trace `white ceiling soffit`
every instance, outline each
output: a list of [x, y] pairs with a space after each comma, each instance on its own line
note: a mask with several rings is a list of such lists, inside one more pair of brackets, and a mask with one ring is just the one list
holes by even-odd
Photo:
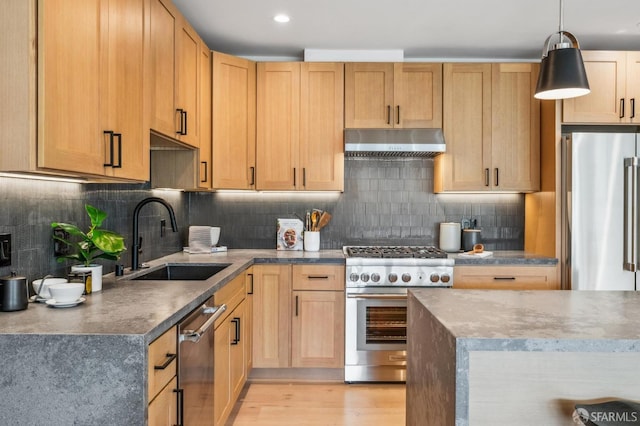
[[[435, 59], [466, 60], [540, 60], [544, 39], [559, 29], [559, 0], [323, 0], [234, 0], [230, 1], [202, 0], [173, 0], [211, 49], [240, 56], [302, 59], [304, 49], [350, 50], [403, 50], [405, 60]], [[576, 35], [584, 50], [640, 50], [640, 0], [564, 0], [564, 29]], [[277, 13], [286, 13], [292, 18], [288, 24], [279, 24], [272, 19]]]

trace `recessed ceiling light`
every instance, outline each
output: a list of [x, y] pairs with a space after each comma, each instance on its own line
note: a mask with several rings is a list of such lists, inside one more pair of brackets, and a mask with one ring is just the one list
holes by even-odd
[[290, 17], [288, 15], [284, 14], [279, 14], [274, 16], [273, 20], [279, 23], [286, 23], [290, 21]]

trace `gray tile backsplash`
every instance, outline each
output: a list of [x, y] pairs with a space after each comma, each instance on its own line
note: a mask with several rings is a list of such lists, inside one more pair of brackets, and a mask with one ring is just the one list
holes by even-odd
[[433, 159], [395, 158], [381, 159], [367, 158], [346, 158], [345, 163], [345, 192], [340, 194], [288, 193], [190, 193], [190, 224], [218, 226], [222, 227], [220, 243], [233, 248], [275, 248], [275, 222], [278, 217], [303, 217], [306, 210], [317, 208], [329, 211], [333, 216], [332, 222], [321, 232], [321, 249], [340, 248], [344, 245], [379, 244], [438, 245], [440, 222], [475, 218], [482, 231], [483, 240], [488, 249], [524, 249], [524, 196], [519, 194], [433, 194]]
[[[188, 240], [188, 225], [209, 225], [222, 227], [220, 244], [235, 248], [275, 248], [275, 223], [277, 218], [301, 216], [313, 207], [329, 211], [334, 217], [321, 234], [321, 249], [332, 249], [359, 244], [388, 244], [438, 245], [440, 222], [476, 218], [482, 231], [482, 237], [488, 249], [522, 249], [524, 245], [524, 196], [516, 194], [433, 194], [433, 159], [398, 159], [346, 158], [345, 163], [345, 193], [184, 193], [176, 191], [153, 191], [148, 184], [81, 184], [0, 177], [0, 233], [12, 233], [12, 266], [0, 267], [0, 276], [8, 275], [12, 269], [32, 280], [49, 273], [64, 277], [70, 263], [58, 264], [53, 256], [50, 222], [57, 221], [74, 222], [84, 229], [89, 223], [83, 207], [87, 202], [109, 213], [103, 227], [124, 234], [128, 249], [132, 246], [132, 215], [135, 205], [148, 196], [160, 196], [173, 205], [180, 232], [172, 234], [165, 208], [155, 203], [145, 205], [141, 211], [140, 229], [143, 242], [141, 262], [180, 250]], [[160, 237], [160, 222], [163, 218], [167, 220], [166, 236]], [[126, 251], [119, 263], [130, 266], [130, 253]], [[114, 262], [104, 261], [105, 272], [114, 270]]]
[[[181, 192], [167, 191], [151, 191], [148, 184], [84, 184], [0, 177], [0, 233], [12, 233], [12, 262], [10, 266], [0, 268], [0, 276], [7, 276], [12, 270], [32, 280], [47, 274], [65, 277], [72, 262], [58, 263], [53, 255], [53, 243], [50, 224], [55, 221], [74, 223], [85, 231], [91, 225], [84, 209], [85, 202], [106, 211], [108, 215], [102, 227], [123, 234], [128, 248], [132, 247], [132, 215], [135, 205], [141, 200], [150, 196], [159, 196], [169, 201], [175, 211], [180, 232], [173, 234], [168, 224], [166, 236], [160, 239], [160, 219], [169, 219], [164, 207], [151, 203], [141, 209], [140, 232], [143, 238], [143, 251], [140, 257], [142, 261], [175, 252], [186, 238], [188, 226], [187, 196]], [[105, 273], [113, 271], [116, 262], [98, 261], [103, 264]], [[118, 263], [130, 266], [130, 252], [126, 251]]]

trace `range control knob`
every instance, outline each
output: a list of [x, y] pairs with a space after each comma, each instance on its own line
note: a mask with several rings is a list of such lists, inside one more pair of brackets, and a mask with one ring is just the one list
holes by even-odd
[[443, 274], [441, 277], [441, 281], [444, 283], [449, 283], [451, 278], [450, 277], [448, 274]]
[[411, 275], [407, 273], [404, 273], [402, 276], [402, 281], [406, 283], [410, 282], [411, 280]]
[[375, 273], [371, 274], [371, 280], [376, 283], [379, 282], [381, 277], [380, 276], [378, 273]]
[[433, 283], [437, 283], [440, 279], [441, 277], [436, 273], [432, 273], [430, 276], [430, 281]]
[[349, 278], [351, 282], [357, 282], [359, 278], [359, 275], [356, 273], [352, 273], [351, 275], [350, 273], [350, 278]]
[[390, 273], [388, 277], [388, 279], [391, 283], [395, 283], [398, 279], [398, 278], [397, 274], [393, 273]]
[[367, 282], [368, 282], [370, 277], [369, 274], [365, 273], [362, 273], [360, 277], [361, 280], [366, 283]]

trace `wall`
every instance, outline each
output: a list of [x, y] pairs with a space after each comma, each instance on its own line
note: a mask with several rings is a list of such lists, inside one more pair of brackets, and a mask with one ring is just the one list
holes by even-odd
[[[144, 261], [179, 251], [188, 239], [188, 224], [222, 226], [220, 244], [235, 248], [275, 248], [275, 218], [303, 216], [306, 211], [315, 207], [331, 212], [333, 219], [321, 233], [321, 248], [337, 249], [345, 245], [372, 244], [438, 245], [439, 223], [443, 221], [459, 221], [463, 218], [477, 218], [487, 249], [524, 249], [524, 196], [515, 194], [495, 195], [473, 194], [433, 194], [433, 159], [371, 159], [349, 158], [345, 161], [345, 193], [183, 193], [175, 191], [152, 191], [148, 184], [83, 184], [0, 177], [0, 233], [12, 233], [13, 257], [12, 266], [0, 268], [0, 277], [15, 271], [31, 280], [49, 274], [65, 276], [71, 263], [57, 263], [53, 255], [50, 222], [57, 221], [76, 223], [84, 230], [90, 225], [83, 207], [86, 202], [109, 213], [103, 227], [124, 234], [128, 248], [132, 247], [132, 215], [135, 205], [148, 196], [158, 196], [167, 200], [175, 211], [180, 232], [172, 234], [166, 211], [160, 204], [148, 204], [141, 210], [140, 227], [143, 244], [140, 260]], [[130, 267], [130, 252], [126, 252], [118, 262]], [[164, 218], [167, 223], [165, 237], [160, 237], [160, 222]], [[114, 269], [114, 262], [101, 261], [107, 273]]]
[[[71, 262], [58, 263], [53, 255], [53, 243], [50, 224], [55, 221], [72, 223], [84, 230], [91, 225], [84, 209], [85, 202], [107, 212], [108, 216], [102, 227], [123, 234], [129, 249], [132, 245], [133, 209], [139, 201], [150, 196], [159, 196], [166, 199], [173, 206], [181, 232], [172, 234], [166, 210], [163, 206], [153, 203], [143, 207], [139, 223], [140, 233], [143, 238], [143, 251], [140, 256], [141, 262], [174, 252], [181, 248], [187, 234], [187, 196], [181, 192], [151, 191], [148, 184], [88, 184], [0, 177], [0, 233], [12, 233], [12, 265], [0, 268], [0, 276], [8, 276], [11, 270], [32, 280], [45, 275], [66, 276]], [[165, 237], [160, 237], [160, 219], [167, 219], [167, 232]], [[105, 273], [113, 271], [115, 263], [111, 261], [98, 261], [103, 264]], [[125, 252], [119, 262], [130, 266], [130, 252]]]
[[194, 193], [189, 196], [190, 223], [194, 225], [209, 225], [222, 227], [220, 244], [235, 248], [275, 248], [275, 225], [277, 217], [303, 217], [306, 211], [317, 207], [333, 214], [332, 222], [321, 232], [321, 249], [338, 249], [344, 245], [381, 244], [438, 245], [440, 221], [460, 221], [464, 218], [476, 218], [487, 249], [524, 249], [524, 196], [519, 194], [433, 194], [433, 159], [388, 158], [384, 159], [360, 158], [346, 158], [345, 163], [345, 190], [343, 194], [285, 193]]

